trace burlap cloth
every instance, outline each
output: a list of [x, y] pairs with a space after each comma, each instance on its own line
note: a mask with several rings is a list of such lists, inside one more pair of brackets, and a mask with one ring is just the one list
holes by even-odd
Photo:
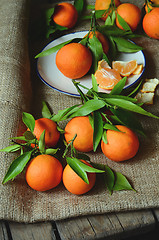
[[[132, 160], [120, 164], [108, 160], [99, 150], [97, 154], [89, 153], [92, 161], [108, 164], [112, 169], [122, 172], [130, 180], [137, 192], [129, 191], [114, 192], [111, 197], [102, 183], [98, 182], [92, 191], [82, 196], [75, 196], [66, 191], [62, 183], [56, 188], [47, 192], [37, 192], [29, 188], [25, 182], [24, 173], [17, 177], [13, 182], [11, 181], [4, 185], [0, 184], [0, 219], [12, 220], [22, 222], [28, 222], [65, 219], [71, 217], [93, 214], [149, 208], [159, 207], [159, 146], [159, 121], [146, 117], [140, 117], [148, 137], [140, 139], [141, 142], [139, 151], [136, 157]], [[0, 148], [6, 147], [10, 142], [9, 138], [18, 134], [22, 130], [21, 117], [21, 112], [32, 110], [35, 117], [40, 117], [41, 101], [44, 100], [48, 102], [55, 112], [62, 108], [67, 107], [79, 102], [79, 99], [62, 94], [51, 89], [39, 80], [34, 69], [32, 75], [33, 94], [32, 95], [30, 76], [30, 64], [28, 54], [28, 13], [29, 1], [25, 0], [0, 0], [0, 7], [0, 84]], [[146, 47], [145, 52], [147, 60], [148, 77], [159, 77], [158, 50], [159, 45], [158, 41], [141, 38], [138, 42]], [[1, 153], [0, 170], [0, 178], [1, 182], [8, 167], [16, 155]], [[154, 105], [148, 108], [149, 111], [159, 116], [159, 93], [157, 90], [155, 98]]]

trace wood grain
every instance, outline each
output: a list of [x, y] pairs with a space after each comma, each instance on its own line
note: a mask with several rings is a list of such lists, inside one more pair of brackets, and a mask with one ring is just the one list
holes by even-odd
[[56, 223], [59, 234], [62, 240], [66, 240], [67, 239], [71, 240], [90, 239], [100, 239], [104, 238], [109, 239], [119, 239], [134, 235], [143, 233], [151, 231], [155, 228], [155, 220], [153, 215], [150, 210], [144, 210], [142, 211], [138, 211], [126, 213], [110, 214], [99, 215], [72, 219], [68, 219], [63, 221], [57, 221]]
[[9, 225], [13, 240], [50, 240], [55, 240], [57, 239], [55, 235], [53, 230], [52, 225], [51, 223], [40, 223], [30, 224], [16, 223], [10, 222]]

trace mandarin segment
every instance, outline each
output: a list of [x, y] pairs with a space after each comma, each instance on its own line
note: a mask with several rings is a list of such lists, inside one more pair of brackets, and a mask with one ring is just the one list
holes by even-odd
[[78, 14], [76, 9], [71, 3], [63, 2], [64, 3], [59, 3], [55, 8], [55, 10], [53, 16], [53, 21], [57, 24], [61, 26], [69, 28], [69, 29], [73, 27], [76, 23], [78, 18]]
[[[80, 195], [85, 193], [91, 190], [95, 184], [96, 178], [96, 174], [94, 173], [87, 173], [88, 178], [89, 182], [89, 184], [88, 184], [81, 179], [68, 164], [67, 164], [65, 168], [64, 167], [63, 176], [63, 183], [66, 188], [69, 192], [73, 194]], [[83, 160], [80, 160], [84, 163], [91, 167], [91, 165], [87, 162]]]
[[109, 68], [104, 67], [100, 69], [97, 69], [96, 73], [95, 71], [95, 76], [97, 83], [98, 85], [99, 83], [99, 87], [103, 89], [107, 89], [109, 90], [113, 89], [116, 84], [122, 79], [120, 75], [116, 70]]
[[37, 191], [46, 191], [56, 187], [61, 181], [62, 180], [62, 176], [63, 168], [60, 162], [55, 157], [48, 155], [44, 155], [46, 154], [42, 155], [39, 155], [31, 160], [28, 165], [26, 171], [25, 177], [28, 184], [31, 188]]
[[67, 77], [73, 79], [77, 79], [82, 77], [87, 74], [91, 67], [92, 63], [92, 56], [91, 52], [88, 48], [83, 45], [79, 43], [71, 43], [66, 45], [59, 50], [56, 55], [56, 65], [59, 70], [60, 71]]
[[101, 147], [102, 151], [106, 157], [108, 157], [110, 160], [118, 162], [128, 160], [134, 157], [138, 151], [139, 147], [139, 141], [137, 136], [132, 130], [125, 126], [119, 125], [115, 126], [121, 131], [107, 130], [107, 144], [102, 141], [101, 142]]
[[127, 62], [123, 61], [113, 61], [112, 64], [112, 68], [119, 72], [121, 76], [130, 76], [136, 69], [138, 65], [136, 60], [132, 60]]

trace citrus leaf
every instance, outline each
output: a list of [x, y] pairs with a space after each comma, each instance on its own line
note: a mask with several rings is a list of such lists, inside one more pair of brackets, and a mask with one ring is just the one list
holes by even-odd
[[78, 18], [80, 16], [83, 10], [84, 6], [84, 0], [74, 0], [74, 5], [78, 13]]
[[45, 151], [45, 130], [44, 130], [41, 135], [38, 143], [39, 149], [41, 153], [44, 153]]
[[55, 149], [49, 148], [45, 150], [45, 154], [51, 155], [55, 155], [59, 149], [60, 148]]
[[23, 136], [17, 136], [19, 137], [15, 137], [9, 138], [15, 140], [19, 140], [26, 141], [25, 137]]
[[114, 106], [116, 106], [129, 111], [138, 113], [144, 115], [155, 118], [159, 119], [159, 117], [149, 112], [148, 112], [139, 106], [135, 104], [134, 103], [124, 99], [114, 98], [106, 98], [105, 101], [110, 104]]
[[79, 108], [80, 105], [75, 105], [70, 107], [69, 107], [62, 110], [59, 110], [57, 114], [52, 117], [51, 116], [51, 120], [56, 121], [54, 122], [59, 122], [60, 121], [65, 117], [66, 120], [66, 117], [65, 116], [70, 113], [75, 110], [76, 112], [77, 108]]
[[30, 131], [27, 131], [23, 134], [25, 138], [25, 140], [32, 140], [36, 138], [34, 134]]
[[132, 32], [131, 29], [125, 20], [117, 13], [117, 18], [119, 22], [119, 23], [122, 27], [124, 30]]
[[97, 30], [103, 34], [104, 35], [108, 37], [112, 37], [110, 36], [115, 37], [115, 36], [118, 37], [123, 37], [128, 34], [128, 32], [118, 28], [117, 26], [113, 25], [103, 25], [101, 26], [97, 26]]
[[10, 180], [14, 178], [23, 171], [24, 168], [30, 159], [31, 157], [32, 151], [28, 151], [30, 152], [25, 152], [24, 154], [20, 156], [15, 159], [14, 160], [11, 164], [4, 178], [2, 183], [4, 184], [5, 183]]
[[124, 175], [119, 172], [116, 172], [115, 175], [115, 179], [116, 177], [115, 183], [113, 189], [113, 190], [117, 191], [124, 190], [134, 190], [129, 182]]
[[108, 143], [107, 139], [107, 135], [106, 131], [103, 131], [102, 140], [106, 145]]
[[105, 106], [105, 102], [101, 100], [97, 99], [92, 99], [83, 104], [83, 106], [82, 106], [74, 113], [70, 116], [71, 118], [79, 116], [86, 116], [91, 113]]
[[45, 101], [42, 101], [42, 116], [45, 118], [51, 118], [52, 115]]
[[106, 11], [107, 10], [95, 10], [95, 15], [96, 19], [102, 18]]
[[119, 37], [113, 37], [113, 39], [115, 42], [117, 46], [118, 51], [121, 52], [125, 52], [129, 53], [133, 52], [137, 52], [141, 50], [143, 50], [143, 48], [135, 44], [134, 43], [129, 41], [129, 40]]
[[21, 149], [21, 146], [19, 144], [15, 144], [10, 146], [9, 146], [2, 149], [0, 149], [0, 152], [8, 152], [8, 153], [17, 151]]
[[50, 8], [46, 10], [45, 13], [45, 21], [47, 26], [49, 26], [50, 25], [51, 17], [53, 14], [55, 10], [55, 8]]
[[89, 182], [87, 174], [83, 169], [81, 166], [81, 161], [75, 158], [66, 157], [66, 160], [68, 164], [73, 170], [82, 180], [88, 184], [89, 184]]
[[120, 132], [120, 130], [115, 126], [111, 124], [107, 123], [105, 123], [103, 127], [103, 128], [109, 130], [107, 129], [111, 130], [118, 131]]
[[144, 130], [141, 124], [133, 113], [129, 111], [121, 109], [111, 109], [111, 110], [114, 115], [111, 116], [111, 118], [118, 122], [123, 124], [124, 125], [125, 125], [130, 128], [136, 132], [141, 134], [141, 135], [145, 136], [144, 131]]
[[28, 128], [29, 128], [32, 133], [34, 130], [35, 124], [35, 120], [33, 116], [29, 113], [23, 112], [22, 115], [22, 119], [24, 123], [27, 127]]
[[113, 171], [109, 167], [105, 165], [104, 167], [105, 171], [104, 176], [104, 181], [108, 190], [110, 194], [112, 194], [113, 186], [114, 186], [115, 178]]
[[35, 56], [35, 58], [43, 57], [46, 56], [50, 55], [55, 52], [62, 48], [64, 46], [72, 41], [72, 39], [71, 39], [67, 41], [57, 45], [51, 48], [44, 51], [43, 51]]
[[94, 91], [97, 92], [98, 92], [98, 85], [95, 77], [93, 73], [92, 75], [92, 86]]
[[98, 93], [97, 93], [99, 97], [103, 99], [104, 100], [108, 99], [108, 98], [112, 99], [110, 98], [115, 99], [121, 99], [129, 101], [135, 103], [137, 103], [137, 99], [130, 97], [122, 95], [113, 95], [105, 93], [100, 92]]
[[94, 129], [93, 134], [93, 148], [94, 152], [95, 152], [99, 144], [103, 134], [103, 122], [102, 117], [100, 113], [101, 112], [95, 111], [93, 114], [94, 125], [93, 128]]
[[112, 90], [111, 89], [110, 95], [117, 95], [121, 93], [125, 85], [127, 78], [128, 77], [125, 77], [123, 78], [116, 84]]
[[98, 61], [100, 61], [102, 59], [103, 55], [103, 48], [101, 43], [95, 35], [94, 34], [92, 38], [89, 38], [88, 46], [90, 49], [93, 55], [93, 63], [94, 73], [97, 69], [98, 65]]
[[[79, 82], [77, 82], [74, 80], [72, 80], [73, 83], [81, 97], [81, 98], [85, 103], [87, 101], [87, 97], [85, 95], [79, 87], [80, 83], [79, 85]], [[82, 85], [82, 87], [83, 87], [83, 86]]]

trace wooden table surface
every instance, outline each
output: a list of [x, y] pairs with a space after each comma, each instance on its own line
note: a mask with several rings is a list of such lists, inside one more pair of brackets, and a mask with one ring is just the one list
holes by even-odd
[[[132, 236], [135, 240], [137, 235], [145, 233], [149, 233], [158, 229], [159, 229], [159, 209], [146, 209], [148, 210], [143, 210], [127, 212], [113, 213], [91, 216], [82, 217], [78, 218], [68, 219], [61, 221], [56, 221], [30, 224], [18, 223], [6, 221], [0, 221], [0, 240], [58, 240], [62, 239], [63, 240], [76, 240], [87, 239], [85, 240], [94, 239], [123, 239]], [[34, 0], [33, 2], [40, 5], [52, 2], [47, 0]], [[145, 234], [143, 238], [138, 239], [147, 239]], [[158, 66], [159, 69], [159, 63]]]

